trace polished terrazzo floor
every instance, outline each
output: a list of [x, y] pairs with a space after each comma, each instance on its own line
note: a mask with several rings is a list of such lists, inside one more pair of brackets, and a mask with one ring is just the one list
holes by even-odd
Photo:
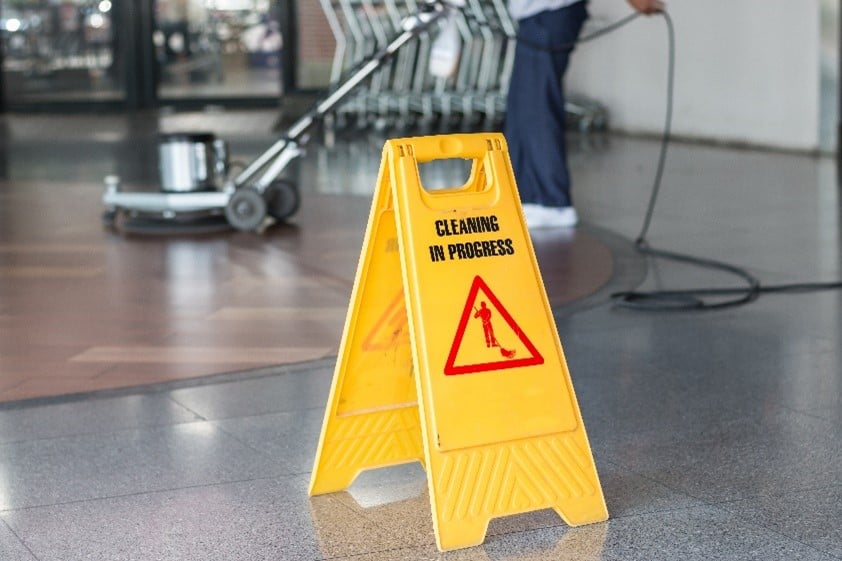
[[[764, 296], [749, 306], [716, 312], [648, 313], [614, 308], [602, 289], [574, 301], [555, 305], [555, 315], [611, 516], [608, 522], [570, 529], [549, 510], [492, 521], [484, 546], [443, 554], [436, 551], [423, 471], [416, 464], [364, 473], [347, 492], [308, 499], [306, 489], [334, 362], [332, 357], [241, 373], [151, 384], [137, 389], [0, 404], [0, 560], [340, 559], [592, 560], [842, 559], [842, 366], [842, 303], [838, 292]], [[676, 144], [671, 147], [664, 187], [649, 237], [654, 246], [740, 263], [767, 283], [840, 278], [840, 199], [832, 160], [799, 155]], [[731, 278], [665, 262], [643, 263], [628, 250], [641, 224], [658, 145], [646, 140], [607, 136], [576, 145], [572, 159], [578, 207], [585, 223], [581, 231], [612, 250], [619, 288], [669, 288], [732, 284]], [[17, 182], [99, 173], [102, 169], [33, 169], [18, 162], [7, 163], [7, 179]]]
[[[5, 162], [0, 186], [0, 402], [114, 389], [273, 366], [332, 356], [337, 354], [383, 144], [383, 135], [353, 131], [329, 147], [313, 142], [308, 154], [287, 169], [287, 179], [298, 182], [303, 198], [300, 210], [288, 224], [268, 228], [261, 234], [202, 228], [202, 235], [174, 228], [170, 234], [133, 232], [121, 218], [116, 229], [105, 229], [101, 225], [103, 176], [118, 173], [126, 190], [157, 190], [156, 130], [212, 130], [232, 144], [233, 160], [248, 161], [275, 141], [273, 112], [251, 113], [193, 113], [131, 118], [126, 116], [11, 116], [6, 119]], [[533, 239], [553, 304], [583, 304], [597, 292], [607, 290], [620, 274], [615, 254], [629, 242], [593, 226], [570, 232], [544, 232]], [[439, 166], [429, 163], [421, 169], [427, 183], [467, 179], [467, 167], [460, 162], [443, 162]]]

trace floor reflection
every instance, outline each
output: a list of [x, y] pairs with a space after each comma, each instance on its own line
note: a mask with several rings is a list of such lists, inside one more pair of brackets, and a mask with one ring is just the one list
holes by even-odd
[[[369, 551], [375, 548], [402, 548], [394, 553], [396, 559], [452, 559], [478, 561], [525, 561], [555, 559], [601, 560], [609, 523], [600, 523], [574, 528], [568, 527], [554, 510], [548, 509], [494, 519], [488, 524], [484, 545], [442, 553], [436, 550], [431, 509], [425, 473], [418, 462], [362, 472], [348, 490], [310, 498], [310, 513], [321, 551], [326, 558], [347, 549], [349, 543], [362, 538], [368, 545]], [[347, 511], [336, 507], [341, 504]], [[513, 545], [512, 536], [517, 536]]]

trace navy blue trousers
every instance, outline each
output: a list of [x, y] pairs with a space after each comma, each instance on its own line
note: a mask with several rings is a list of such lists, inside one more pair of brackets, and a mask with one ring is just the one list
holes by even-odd
[[[575, 42], [588, 15], [586, 2], [582, 1], [556, 10], [542, 12], [519, 21], [518, 36], [524, 39], [516, 44], [513, 70], [509, 88], [504, 130], [515, 176], [522, 202], [555, 207], [572, 206], [571, 185], [566, 153], [563, 78], [568, 65], [571, 51], [551, 48]], [[546, 46], [544, 50], [534, 44]]]

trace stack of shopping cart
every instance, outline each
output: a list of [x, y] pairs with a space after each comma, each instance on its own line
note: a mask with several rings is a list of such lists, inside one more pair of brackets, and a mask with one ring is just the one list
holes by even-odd
[[[488, 128], [498, 125], [504, 114], [506, 93], [513, 63], [515, 26], [506, 9], [505, 0], [465, 0], [465, 6], [451, 14], [461, 40], [461, 56], [453, 74], [448, 77], [434, 77], [428, 70], [431, 48], [438, 28], [425, 33], [399, 50], [389, 63], [382, 65], [372, 77], [367, 88], [361, 88], [349, 97], [335, 112], [340, 127], [352, 123], [358, 126], [411, 126], [428, 123], [459, 123]], [[331, 85], [340, 84], [343, 78], [374, 52], [386, 46], [391, 38], [402, 31], [401, 25], [405, 18], [418, 11], [422, 0], [320, 0], [336, 42], [336, 46], [331, 73]]]

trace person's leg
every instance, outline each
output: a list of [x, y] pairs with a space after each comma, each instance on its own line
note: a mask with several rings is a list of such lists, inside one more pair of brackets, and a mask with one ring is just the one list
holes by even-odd
[[531, 43], [545, 45], [547, 49], [539, 49], [521, 42], [516, 47], [514, 66], [508, 94], [505, 132], [515, 175], [522, 201], [549, 207], [566, 207], [571, 205], [570, 190], [570, 179], [566, 160], [564, 99], [562, 81], [569, 59], [569, 51], [559, 49], [551, 52], [552, 47], [574, 43], [587, 16], [585, 1], [561, 9], [542, 13], [519, 21], [519, 35]]

